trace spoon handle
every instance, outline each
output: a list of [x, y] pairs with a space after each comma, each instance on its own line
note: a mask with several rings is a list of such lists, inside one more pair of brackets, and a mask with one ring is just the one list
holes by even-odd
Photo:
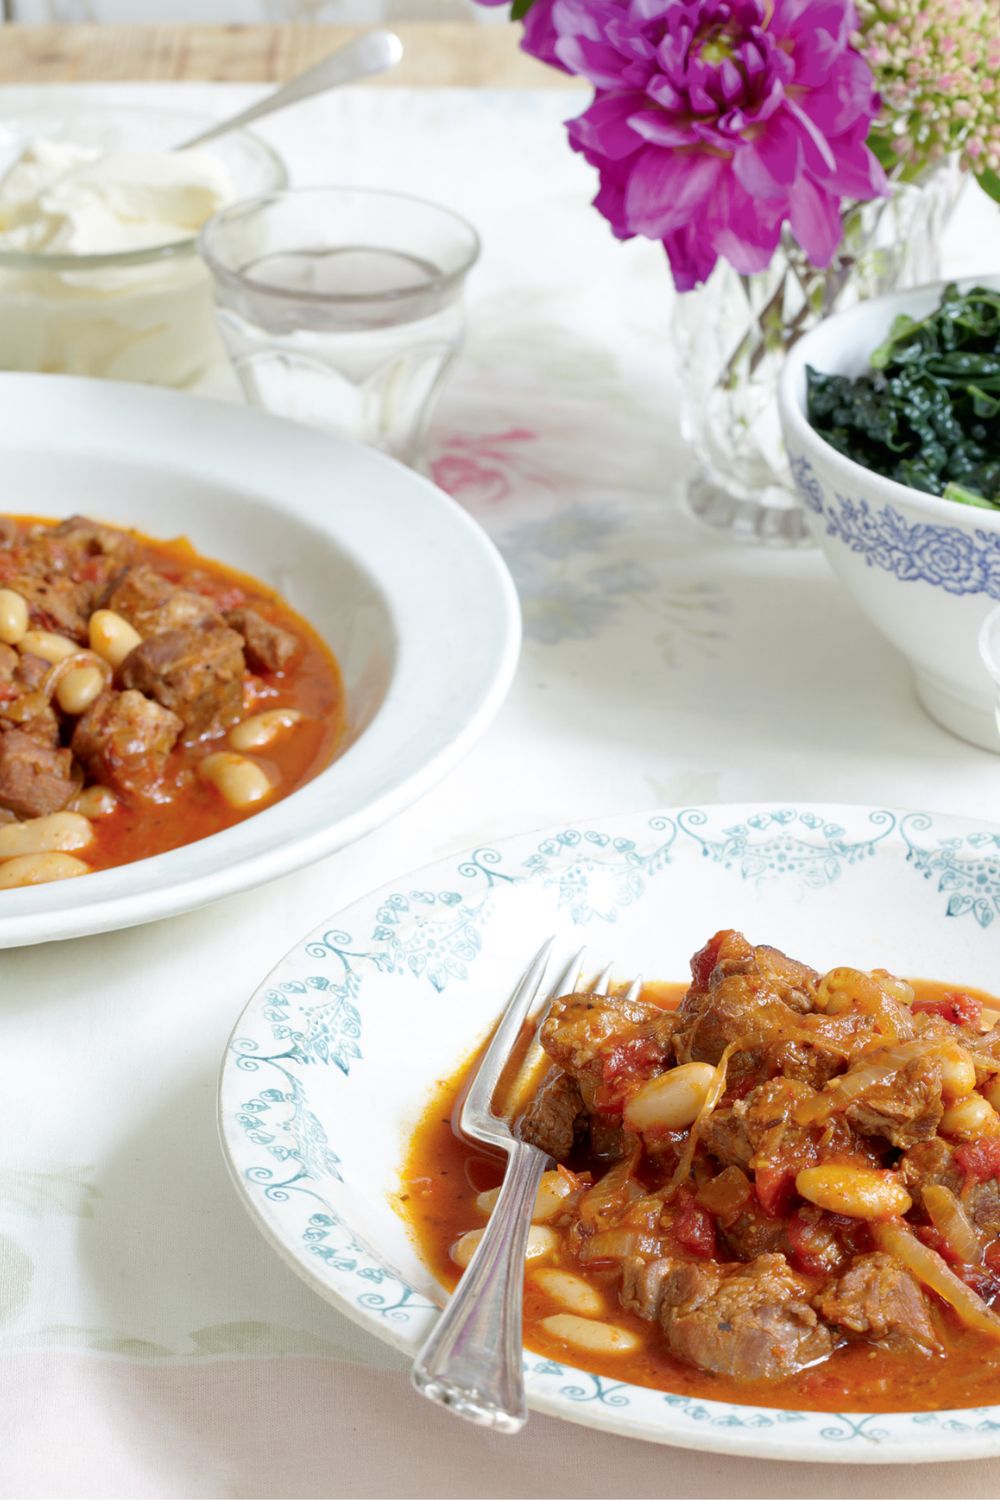
[[198, 146], [308, 97], [386, 70], [398, 63], [403, 55], [402, 43], [395, 33], [381, 29], [368, 32], [352, 40], [312, 67], [237, 115], [222, 121], [173, 149], [185, 149]]

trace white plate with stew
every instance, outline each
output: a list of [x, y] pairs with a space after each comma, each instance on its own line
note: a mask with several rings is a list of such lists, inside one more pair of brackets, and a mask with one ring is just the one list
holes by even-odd
[[490, 724], [512, 681], [519, 649], [520, 619], [514, 587], [499, 555], [479, 527], [448, 497], [423, 478], [377, 453], [254, 410], [135, 386], [42, 376], [0, 375], [0, 454], [7, 514], [59, 519], [78, 513], [158, 539], [186, 537], [198, 554], [257, 579], [308, 622], [337, 658], [344, 690], [346, 726], [331, 762], [310, 780], [225, 830], [152, 857], [31, 888], [0, 890], [0, 948], [78, 936], [166, 917], [256, 885], [315, 861], [385, 822], [447, 772]]
[[[857, 806], [752, 804], [679, 808], [588, 820], [475, 848], [404, 876], [334, 915], [299, 943], [263, 982], [236, 1025], [224, 1059], [218, 1098], [222, 1139], [234, 1182], [263, 1236], [312, 1288], [342, 1313], [412, 1358], [425, 1338], [447, 1293], [400, 1200], [403, 1166], [420, 1120], [447, 1115], [448, 1092], [436, 1092], [480, 1045], [528, 959], [551, 932], [565, 957], [585, 942], [593, 969], [613, 959], [620, 978], [686, 982], [691, 955], [719, 928], [736, 928], [823, 971], [839, 964], [994, 994], [1000, 983], [1000, 827], [934, 814]], [[715, 1392], [711, 1375], [657, 1363], [653, 1385], [635, 1377], [635, 1365], [607, 1353], [596, 1373], [571, 1345], [533, 1345], [530, 1314], [524, 1355], [529, 1404], [534, 1410], [619, 1435], [727, 1453], [832, 1463], [939, 1461], [1000, 1455], [1000, 1342], [984, 1344], [940, 1308], [933, 1315], [946, 1334], [946, 1352], [869, 1370], [866, 1400], [852, 1401], [848, 1368], [817, 1363], [784, 1383], [780, 1401]], [[441, 1189], [441, 1167], [417, 1178], [408, 1178]]]

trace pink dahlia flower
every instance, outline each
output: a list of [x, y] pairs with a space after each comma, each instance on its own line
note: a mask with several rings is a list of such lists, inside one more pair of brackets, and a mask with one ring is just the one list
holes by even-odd
[[829, 265], [842, 235], [841, 201], [870, 199], [889, 191], [883, 169], [864, 141], [880, 106], [869, 64], [850, 42], [856, 21], [852, 0], [535, 0], [526, 17], [533, 34], [524, 38], [529, 50], [592, 82], [596, 92], [592, 105], [568, 126], [571, 143], [601, 174], [596, 203], [620, 239], [640, 235], [663, 241], [678, 290], [688, 290], [707, 277], [721, 255], [743, 274], [766, 268], [786, 222], [814, 265]]

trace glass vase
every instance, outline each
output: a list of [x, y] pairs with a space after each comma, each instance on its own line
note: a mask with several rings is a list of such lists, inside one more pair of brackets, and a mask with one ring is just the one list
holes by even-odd
[[956, 163], [946, 162], [915, 183], [896, 185], [890, 198], [853, 206], [845, 215], [843, 242], [831, 267], [817, 270], [787, 232], [768, 270], [751, 276], [741, 275], [721, 260], [703, 287], [677, 297], [673, 321], [674, 344], [679, 356], [681, 430], [697, 462], [686, 491], [690, 509], [709, 526], [753, 540], [780, 545], [808, 543], [808, 535], [787, 465], [777, 411], [777, 382], [785, 352], [819, 320], [858, 301], [939, 278], [942, 236], [962, 182]]

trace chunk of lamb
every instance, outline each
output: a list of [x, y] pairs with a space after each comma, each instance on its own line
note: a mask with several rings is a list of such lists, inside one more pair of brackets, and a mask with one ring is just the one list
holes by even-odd
[[[944, 1110], [940, 1061], [932, 1056], [913, 1057], [881, 1082], [868, 1089], [846, 1111], [846, 1119], [864, 1135], [881, 1135], [897, 1148], [905, 1150], [935, 1135]], [[886, 1053], [874, 1050], [865, 1054], [863, 1066], [878, 1064]]]
[[700, 1134], [701, 1143], [723, 1166], [735, 1165], [748, 1170], [766, 1135], [777, 1127], [784, 1127], [786, 1132], [806, 1133], [791, 1123], [791, 1114], [797, 1102], [812, 1097], [813, 1091], [809, 1086], [796, 1080], [777, 1077], [757, 1086], [743, 1099], [738, 1099], [731, 1105], [718, 1107], [703, 1124]]
[[625, 1263], [621, 1296], [623, 1307], [660, 1322], [672, 1354], [699, 1368], [741, 1379], [781, 1379], [830, 1355], [834, 1339], [811, 1305], [807, 1284], [791, 1270], [782, 1254], [763, 1254], [746, 1266], [732, 1267], [710, 1262], [659, 1260], [644, 1266], [639, 1260]]
[[126, 799], [152, 795], [157, 781], [162, 776], [167, 758], [182, 729], [181, 720], [173, 713], [134, 690], [119, 692], [111, 690], [102, 694], [78, 720], [71, 743], [72, 751], [93, 779], [113, 789]]
[[241, 637], [227, 626], [174, 628], [148, 637], [127, 656], [120, 671], [123, 684], [153, 698], [182, 720], [188, 740], [221, 733], [238, 719], [242, 710], [245, 665]]
[[848, 1270], [816, 1299], [816, 1307], [825, 1320], [859, 1336], [866, 1336], [888, 1347], [909, 1353], [938, 1353], [941, 1347], [931, 1324], [927, 1302], [919, 1286], [910, 1273], [891, 1256], [881, 1251], [857, 1256]]
[[278, 672], [283, 670], [300, 650], [300, 642], [296, 636], [271, 622], [258, 612], [249, 607], [226, 612], [225, 618], [228, 624], [242, 636], [247, 664], [252, 671]]
[[135, 538], [126, 531], [99, 523], [81, 515], [72, 515], [49, 530], [48, 534], [59, 539], [65, 548], [89, 557], [107, 556], [114, 559], [121, 565], [128, 563], [135, 554], [136, 547]]
[[63, 810], [79, 789], [82, 781], [74, 771], [72, 753], [67, 749], [53, 748], [19, 727], [10, 727], [0, 733], [0, 806], [24, 820]]
[[536, 1146], [558, 1162], [568, 1161], [587, 1119], [578, 1085], [566, 1073], [552, 1069], [519, 1122], [519, 1133], [523, 1140]]
[[94, 584], [89, 581], [79, 581], [64, 573], [38, 569], [27, 563], [12, 577], [5, 581], [5, 585], [21, 595], [28, 604], [30, 627], [65, 635], [80, 644], [86, 643], [88, 622], [94, 599]]
[[662, 1036], [664, 1057], [669, 1049], [669, 1039], [675, 1024], [675, 1016], [649, 1001], [628, 999], [623, 995], [596, 996], [590, 993], [575, 993], [558, 1000], [542, 1028], [540, 1039], [548, 1055], [568, 1073], [577, 1076], [625, 1040], [635, 1041], [649, 1022], [657, 1029], [652, 1036], [654, 1048], [657, 1034]]
[[729, 1086], [738, 1090], [762, 1081], [768, 1071], [764, 1054], [769, 1042], [795, 1023], [797, 1015], [780, 997], [768, 982], [755, 973], [745, 972], [716, 977], [717, 970], [707, 991], [690, 990], [679, 1008], [673, 1043], [677, 1062], [705, 1061], [717, 1066], [727, 1046], [737, 1044], [730, 1058]]
[[962, 1191], [964, 1175], [954, 1160], [953, 1148], [937, 1135], [912, 1147], [900, 1158], [899, 1167], [902, 1180], [918, 1208], [923, 1206], [922, 1192], [924, 1187], [930, 1185], [944, 1185], [957, 1195]]
[[107, 607], [120, 614], [133, 625], [141, 636], [147, 637], [182, 628], [203, 626], [224, 627], [225, 622], [212, 600], [196, 592], [180, 588], [148, 565], [140, 564], [130, 568], [118, 582], [105, 601]]

